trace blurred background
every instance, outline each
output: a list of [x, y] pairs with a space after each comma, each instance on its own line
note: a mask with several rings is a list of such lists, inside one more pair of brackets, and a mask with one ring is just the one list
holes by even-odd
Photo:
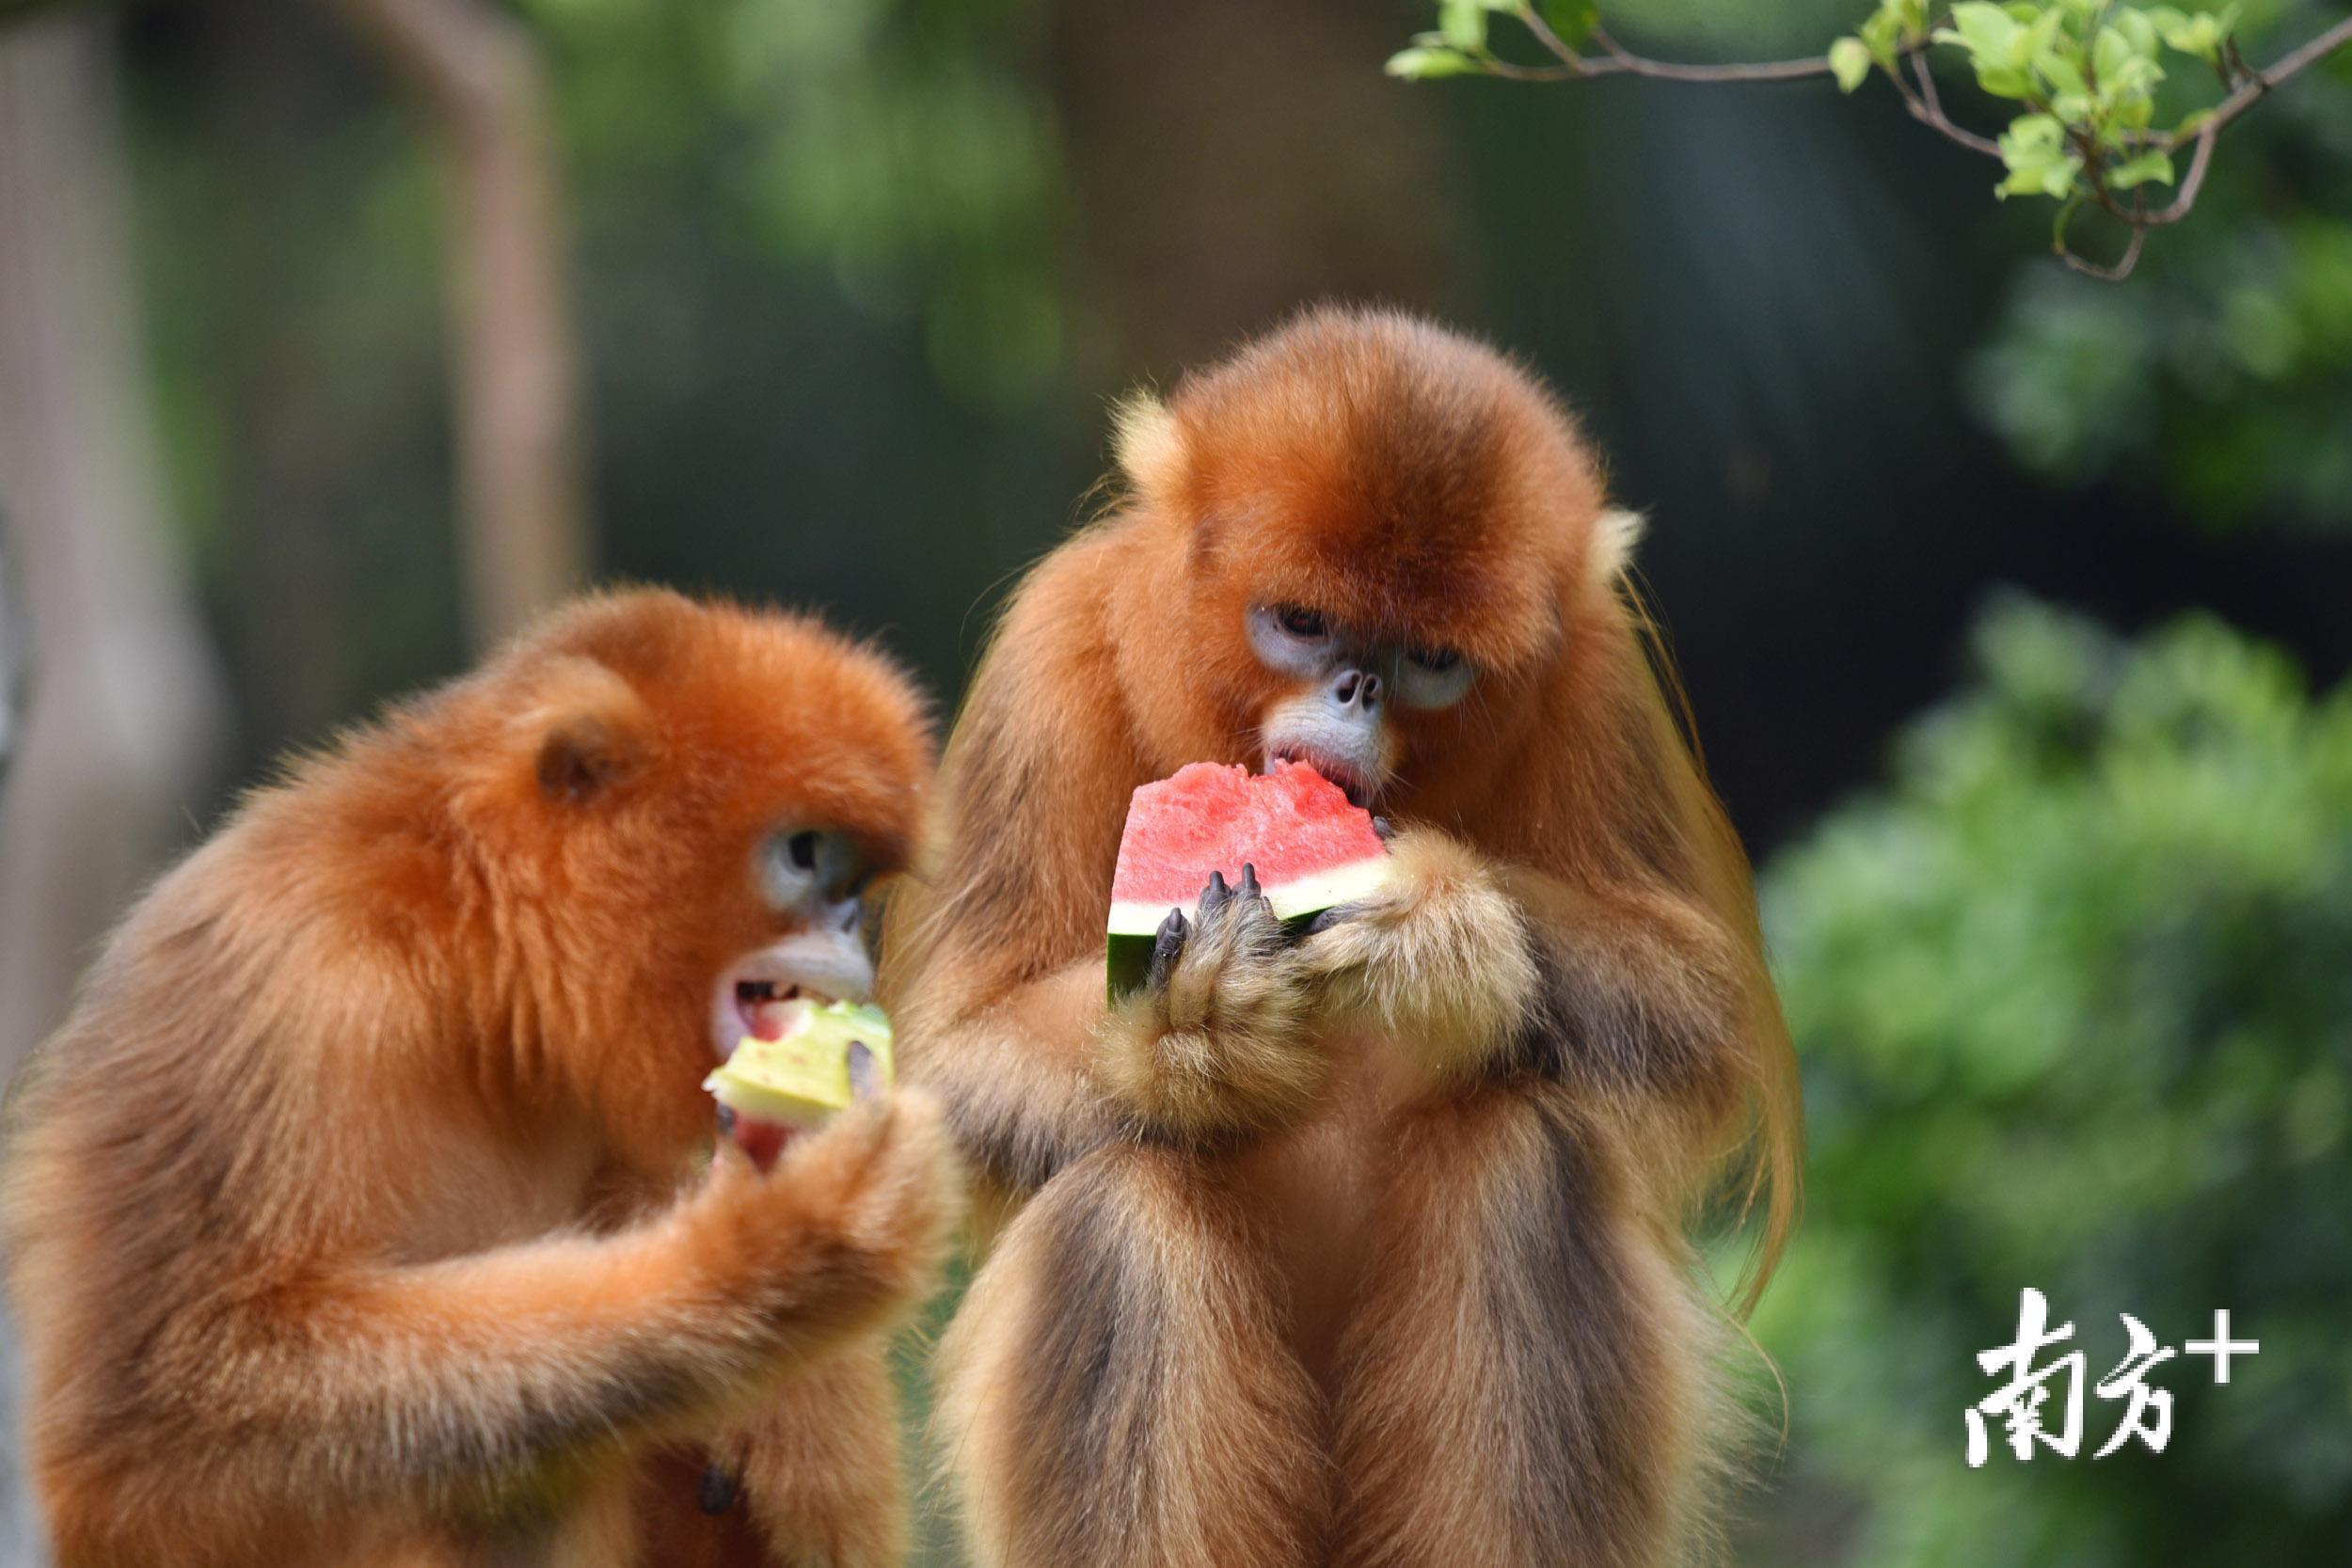
[[[1644, 563], [1688, 680], [1716, 780], [1754, 852], [1811, 1106], [1809, 1214], [1755, 1330], [1788, 1386], [1771, 1481], [1743, 1501], [1735, 1559], [1777, 1566], [2311, 1564], [2352, 1560], [2352, 61], [2339, 55], [2230, 131], [2201, 207], [2120, 287], [2070, 277], [2047, 258], [2048, 211], [1990, 199], [1996, 168], [1916, 129], [1883, 89], [1389, 81], [1380, 62], [1431, 16], [1405, 0], [152, 0], [0, 8], [0, 1061], [14, 1061], [57, 1021], [96, 933], [278, 756], [457, 669], [533, 604], [580, 579], [641, 578], [818, 609], [894, 648], [951, 705], [1008, 581], [1082, 518], [1105, 461], [1105, 406], [1325, 296], [1430, 310], [1526, 356], [1581, 408], [1627, 502], [1653, 515]], [[1973, 1356], [2010, 1340], [2024, 1286], [2044, 1290], [2100, 1375], [2123, 1354], [2122, 1310], [2178, 1345], [2225, 1307], [2264, 1349], [2222, 1388], [2186, 1359], [2153, 1374], [2178, 1401], [2169, 1449], [2090, 1460], [2120, 1410], [2094, 1401], [2083, 1457], [1963, 1466], [1962, 1411], [1992, 1390]], [[1680, 59], [1814, 54], [1860, 18], [1856, 0], [1610, 0], [1617, 33]], [[2260, 62], [2342, 17], [2342, 8], [2252, 0], [2240, 31]], [[39, 1561], [20, 1498], [0, 1551]]]

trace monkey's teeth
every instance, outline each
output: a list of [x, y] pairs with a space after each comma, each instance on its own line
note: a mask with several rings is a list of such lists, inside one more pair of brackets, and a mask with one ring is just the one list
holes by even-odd
[[788, 1029], [795, 1006], [800, 1006], [801, 989], [797, 984], [781, 984], [771, 981], [739, 981], [736, 988], [736, 1002], [745, 1033], [764, 1040], [779, 1039]]

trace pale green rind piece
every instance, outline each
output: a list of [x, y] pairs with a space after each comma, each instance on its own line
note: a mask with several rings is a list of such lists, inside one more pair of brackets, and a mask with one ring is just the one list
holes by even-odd
[[[1291, 880], [1265, 892], [1278, 919], [1287, 920], [1368, 896], [1385, 883], [1391, 863], [1385, 852]], [[1179, 905], [1133, 901], [1113, 903], [1105, 929], [1112, 935], [1152, 936], [1172, 908], [1184, 908], [1189, 916], [1198, 895]]]
[[870, 1056], [876, 1088], [886, 1092], [895, 1081], [894, 1030], [883, 1012], [870, 1005], [835, 1002], [810, 1010], [782, 1037], [772, 1041], [746, 1036], [725, 1063], [707, 1076], [702, 1085], [723, 1105], [743, 1117], [810, 1129], [852, 1103], [856, 1096], [850, 1071], [851, 1045], [863, 1045]]

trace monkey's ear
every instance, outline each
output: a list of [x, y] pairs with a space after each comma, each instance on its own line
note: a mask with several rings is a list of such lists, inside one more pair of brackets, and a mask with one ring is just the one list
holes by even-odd
[[587, 658], [565, 658], [549, 671], [539, 700], [518, 719], [539, 791], [550, 800], [574, 805], [595, 799], [634, 772], [644, 762], [649, 734], [649, 716], [644, 703], [623, 678], [605, 666]]
[[1138, 389], [1119, 402], [1113, 413], [1117, 462], [1136, 490], [1146, 499], [1166, 498], [1180, 483], [1187, 456], [1182, 432], [1173, 412], [1152, 393]]
[[1630, 510], [1613, 509], [1601, 513], [1597, 520], [1586, 569], [1587, 581], [1602, 588], [1613, 583], [1630, 566], [1634, 551], [1646, 527], [1646, 518]]

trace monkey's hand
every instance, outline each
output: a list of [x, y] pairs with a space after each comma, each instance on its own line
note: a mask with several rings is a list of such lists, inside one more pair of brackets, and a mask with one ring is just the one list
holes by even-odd
[[769, 1568], [901, 1568], [907, 1560], [909, 1511], [898, 1405], [886, 1336], [871, 1336], [853, 1342], [777, 1386], [757, 1408], [707, 1446], [711, 1465], [700, 1499], [707, 1513], [741, 1508], [767, 1544]]
[[1157, 1130], [1193, 1140], [1280, 1124], [1309, 1105], [1327, 1076], [1325, 1054], [1306, 1032], [1311, 1001], [1304, 970], [1248, 868], [1238, 887], [1229, 888], [1220, 874], [1213, 874], [1191, 920], [1174, 910], [1158, 932], [1145, 985], [1108, 1012], [1101, 1028], [1098, 1066], [1104, 1084], [1128, 1110]]
[[1363, 1030], [1392, 1041], [1410, 1064], [1439, 1083], [1459, 1082], [1473, 1074], [1505, 1046], [1537, 998], [1539, 978], [1522, 917], [1484, 861], [1468, 847], [1435, 830], [1416, 828], [1391, 840], [1391, 875], [1378, 894], [1319, 914], [1298, 950], [1302, 965], [1322, 986], [1324, 1016], [1341, 1027]]
[[680, 1210], [681, 1243], [689, 1268], [748, 1311], [755, 1335], [803, 1352], [843, 1334], [872, 1327], [914, 1307], [935, 1281], [959, 1209], [960, 1181], [939, 1107], [927, 1093], [906, 1089], [888, 1101], [853, 1106], [818, 1132], [793, 1140], [773, 1170], [764, 1172], [730, 1140], [723, 1140], [709, 1178]]

